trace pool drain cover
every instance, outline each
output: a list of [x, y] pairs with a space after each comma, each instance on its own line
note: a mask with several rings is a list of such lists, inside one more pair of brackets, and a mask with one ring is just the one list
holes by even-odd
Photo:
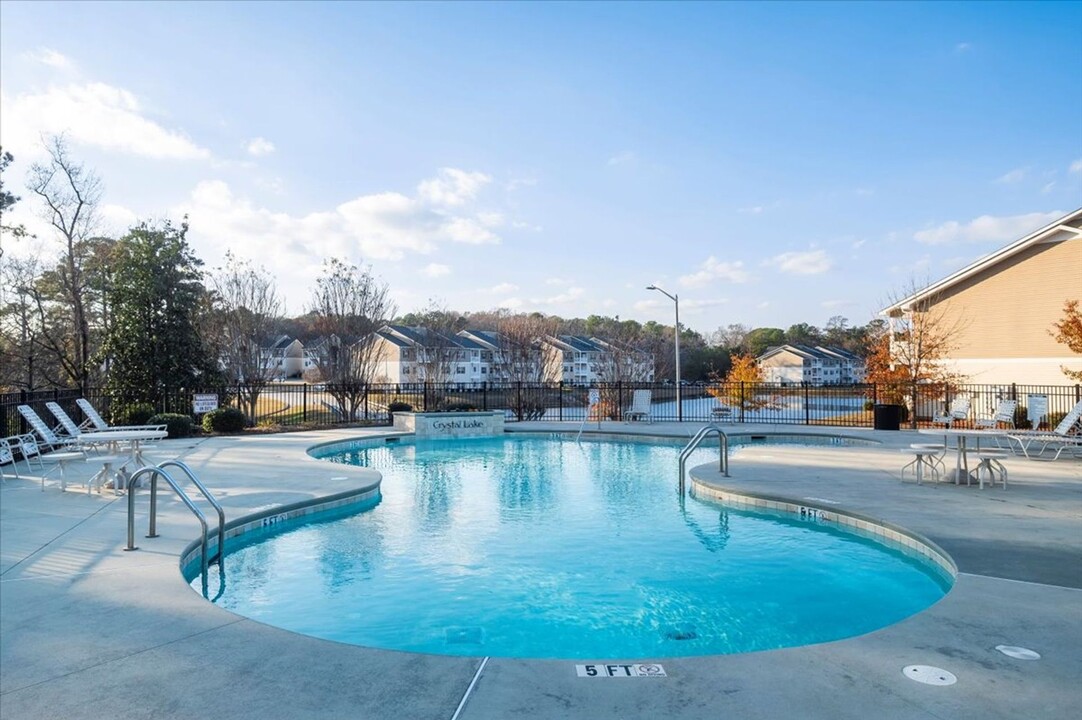
[[906, 666], [903, 670], [903, 674], [912, 680], [926, 684], [940, 686], [947, 686], [955, 684], [957, 680], [956, 676], [952, 673], [946, 670], [931, 666], [921, 665]]
[[1012, 658], [1022, 660], [1037, 660], [1042, 657], [1038, 652], [1022, 647], [1003, 645], [998, 645], [995, 649], [1005, 655]]

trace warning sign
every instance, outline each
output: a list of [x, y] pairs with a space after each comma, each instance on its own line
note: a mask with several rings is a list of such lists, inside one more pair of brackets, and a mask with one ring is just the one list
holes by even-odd
[[218, 394], [193, 394], [193, 414], [203, 414], [218, 409]]

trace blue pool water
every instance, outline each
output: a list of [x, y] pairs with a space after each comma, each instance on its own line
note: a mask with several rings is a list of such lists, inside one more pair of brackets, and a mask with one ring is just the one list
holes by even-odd
[[384, 474], [381, 502], [369, 511], [331, 521], [304, 524], [236, 549], [225, 558], [225, 588], [216, 603], [241, 615], [301, 633], [358, 645], [440, 654], [582, 659], [632, 659], [743, 652], [815, 643], [858, 635], [896, 622], [935, 603], [948, 590], [949, 578], [937, 568], [863, 537], [789, 515], [736, 510], [689, 498], [681, 503], [675, 491], [678, 444], [564, 439], [510, 435], [496, 438], [382, 443], [340, 451], [316, 450], [329, 460], [375, 468]]

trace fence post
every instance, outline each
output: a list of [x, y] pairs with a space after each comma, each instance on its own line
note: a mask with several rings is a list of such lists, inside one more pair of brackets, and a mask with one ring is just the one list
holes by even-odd
[[522, 382], [521, 380], [517, 382], [517, 416], [519, 421], [523, 420], [524, 413], [523, 410], [524, 410], [522, 402]]
[[558, 417], [560, 421], [563, 421], [563, 408], [564, 400], [563, 396], [564, 392], [564, 382], [560, 379], [558, 386]]
[[308, 388], [308, 384], [306, 381], [302, 386], [302, 423], [306, 423], [307, 421]]
[[488, 388], [488, 384], [487, 380], [482, 382], [482, 408], [484, 411], [488, 411], [488, 397], [487, 392]]
[[809, 387], [807, 381], [802, 381], [804, 393], [805, 425], [810, 425], [810, 408]]
[[917, 429], [918, 393], [917, 383], [914, 381], [912, 385], [911, 398], [911, 410], [910, 425], [911, 429]]
[[427, 380], [424, 380], [422, 390], [423, 396], [422, 400], [423, 412], [428, 412], [428, 405], [429, 407], [428, 399], [429, 393], [428, 389], [429, 385]]
[[745, 381], [741, 380], [740, 383], [740, 414], [741, 422], [744, 422], [745, 412]]

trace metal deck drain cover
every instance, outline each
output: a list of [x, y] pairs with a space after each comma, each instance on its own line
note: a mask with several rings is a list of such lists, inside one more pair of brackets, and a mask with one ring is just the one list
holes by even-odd
[[1005, 655], [1012, 658], [1022, 660], [1038, 660], [1042, 656], [1037, 652], [1026, 648], [1015, 646], [999, 645], [994, 648]]
[[903, 674], [910, 679], [919, 682], [926, 684], [940, 686], [947, 686], [955, 684], [957, 680], [956, 676], [952, 673], [946, 670], [932, 666], [922, 665], [913, 665], [903, 668]]

